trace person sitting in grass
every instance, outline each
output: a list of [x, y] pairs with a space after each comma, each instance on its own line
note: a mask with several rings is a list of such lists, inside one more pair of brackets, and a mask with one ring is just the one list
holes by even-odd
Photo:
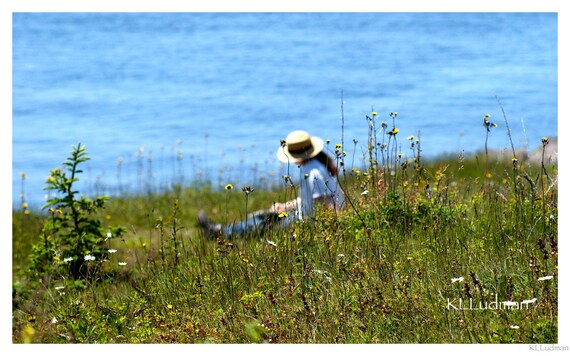
[[303, 221], [314, 217], [316, 204], [321, 204], [328, 208], [341, 209], [344, 205], [344, 196], [337, 180], [338, 170], [333, 159], [323, 151], [324, 145], [322, 138], [309, 135], [306, 131], [298, 130], [290, 133], [282, 143], [277, 152], [277, 156], [280, 161], [289, 164], [293, 163], [298, 165], [300, 170], [300, 190], [298, 198], [282, 203], [275, 203], [267, 210], [263, 210], [252, 213], [246, 220], [227, 225], [211, 223], [202, 210], [199, 214], [198, 222], [206, 236], [210, 237], [223, 236], [229, 239], [235, 236], [242, 236], [254, 234], [262, 234], [277, 223], [281, 226], [286, 226], [296, 219]]

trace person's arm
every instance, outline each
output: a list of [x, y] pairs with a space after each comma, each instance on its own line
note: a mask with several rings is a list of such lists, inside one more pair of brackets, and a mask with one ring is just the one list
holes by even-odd
[[298, 198], [288, 201], [284, 203], [275, 203], [271, 206], [270, 211], [277, 212], [277, 213], [286, 212], [292, 212], [296, 211], [298, 206], [300, 206], [301, 202], [301, 198], [299, 196]]

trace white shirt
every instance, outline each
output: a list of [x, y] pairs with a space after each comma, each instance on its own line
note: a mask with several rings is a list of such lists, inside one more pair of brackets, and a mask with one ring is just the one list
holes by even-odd
[[300, 166], [301, 194], [300, 192], [301, 204], [298, 208], [297, 213], [300, 218], [314, 216], [314, 199], [318, 198], [325, 197], [325, 202], [336, 208], [340, 208], [344, 202], [344, 197], [342, 192], [335, 177], [333, 177], [327, 168], [319, 160], [312, 159]]

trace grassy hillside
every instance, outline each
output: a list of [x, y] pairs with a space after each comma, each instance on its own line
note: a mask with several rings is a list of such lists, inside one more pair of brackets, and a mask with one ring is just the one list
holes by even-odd
[[[203, 208], [215, 222], [229, 222], [243, 218], [247, 213], [293, 197], [299, 189], [285, 183], [269, 191], [258, 189], [246, 196], [240, 187], [224, 189], [174, 187], [166, 193], [112, 198], [102, 206], [81, 212], [86, 220], [100, 222], [95, 231], [106, 239], [97, 240], [98, 257], [91, 251], [81, 250], [94, 259], [82, 260], [78, 275], [72, 275], [65, 245], [58, 244], [58, 237], [73, 233], [73, 226], [56, 226], [69, 211], [47, 210], [35, 214], [24, 208], [13, 213], [13, 342], [60, 343], [522, 343], [557, 343], [558, 335], [557, 167], [549, 162], [491, 158], [484, 153], [471, 157], [446, 157], [424, 162], [418, 154], [407, 161], [386, 147], [370, 144], [370, 154], [361, 169], [345, 170], [339, 177], [347, 198], [347, 208], [340, 212], [320, 210], [314, 220], [274, 231], [265, 236], [231, 240], [205, 238], [197, 227], [196, 215]], [[42, 264], [33, 264], [29, 258], [40, 251], [44, 251]], [[339, 165], [344, 156], [337, 150]], [[48, 251], [41, 250], [53, 242]]]

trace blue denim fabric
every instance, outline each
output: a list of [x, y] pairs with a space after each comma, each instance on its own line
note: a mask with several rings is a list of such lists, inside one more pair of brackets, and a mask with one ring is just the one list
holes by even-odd
[[226, 225], [222, 225], [222, 232], [226, 238], [230, 239], [237, 236], [241, 236], [241, 237], [253, 235], [261, 236], [268, 230], [277, 227], [284, 227], [289, 225], [294, 219], [293, 214], [285, 217], [279, 218], [277, 213], [264, 211], [252, 213], [246, 220]]

